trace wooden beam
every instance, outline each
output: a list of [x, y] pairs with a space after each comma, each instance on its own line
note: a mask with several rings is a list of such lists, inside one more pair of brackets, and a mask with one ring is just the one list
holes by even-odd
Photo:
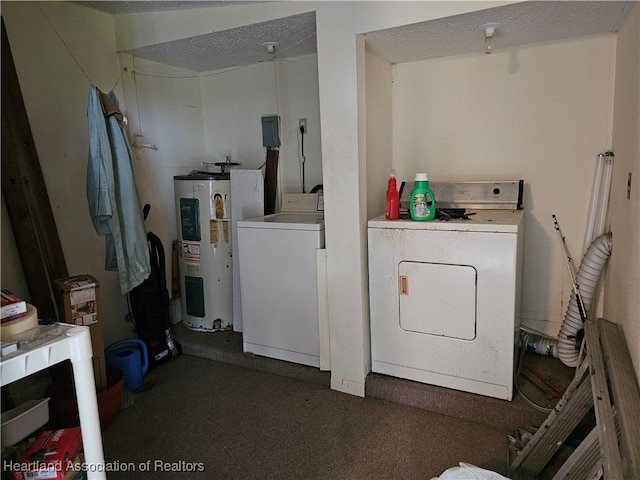
[[600, 450], [603, 457], [604, 478], [609, 479], [623, 479], [622, 469], [611, 399], [609, 393], [609, 388], [607, 380], [607, 376], [602, 349], [600, 343], [600, 332], [597, 323], [588, 319], [585, 323], [585, 335], [587, 347], [587, 352], [590, 364], [593, 397], [597, 424], [599, 429], [599, 440]]
[[271, 148], [267, 148], [267, 152], [265, 172], [264, 203], [264, 215], [275, 213], [276, 209], [278, 168], [279, 151]]
[[552, 480], [579, 480], [600, 479], [602, 470], [602, 458], [599, 445], [599, 430], [596, 425], [555, 474]]
[[[603, 478], [607, 480], [630, 479], [640, 479], [640, 389], [629, 350], [621, 326], [601, 318], [596, 321], [587, 319], [584, 323], [586, 357], [579, 366], [573, 381], [552, 413], [529, 441], [518, 453], [511, 465], [511, 475], [517, 480], [537, 477], [569, 432], [577, 425], [577, 421], [593, 406], [596, 414], [596, 426], [556, 473], [553, 480], [586, 480]], [[588, 365], [588, 374], [585, 379], [585, 370]], [[591, 389], [591, 397], [586, 395]]]
[[1, 97], [2, 101], [1, 154], [1, 178], [2, 190], [32, 303], [38, 309], [39, 318], [58, 318], [52, 283], [54, 279], [68, 277], [68, 272], [47, 192], [24, 103], [3, 19], [2, 21], [1, 56]]
[[633, 362], [621, 326], [601, 318], [598, 321], [604, 358], [607, 367], [607, 372], [617, 416], [621, 439], [622, 475], [626, 478], [640, 478], [640, 389], [633, 366]]
[[583, 361], [576, 371], [574, 378], [561, 399], [542, 425], [514, 460], [510, 468], [513, 478], [534, 478], [540, 473], [562, 444], [593, 405], [593, 400], [591, 392], [591, 384], [587, 369], [588, 362]]

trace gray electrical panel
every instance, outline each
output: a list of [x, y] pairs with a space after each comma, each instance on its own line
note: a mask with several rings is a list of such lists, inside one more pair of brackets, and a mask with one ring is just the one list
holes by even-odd
[[263, 147], [280, 147], [279, 126], [279, 117], [276, 115], [265, 115], [261, 117], [262, 125]]

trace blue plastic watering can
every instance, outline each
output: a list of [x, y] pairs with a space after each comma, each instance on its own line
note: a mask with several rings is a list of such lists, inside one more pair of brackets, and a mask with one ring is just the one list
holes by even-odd
[[107, 366], [120, 369], [123, 373], [124, 377], [124, 388], [130, 391], [134, 391], [141, 387], [144, 375], [147, 373], [149, 365], [147, 347], [143, 341], [131, 338], [118, 341], [110, 345], [105, 351], [105, 361]]

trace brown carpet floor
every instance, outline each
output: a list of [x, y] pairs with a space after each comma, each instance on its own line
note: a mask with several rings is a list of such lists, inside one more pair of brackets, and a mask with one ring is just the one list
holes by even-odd
[[[483, 423], [490, 426], [515, 430], [521, 427], [539, 426], [548, 415], [533, 408], [515, 391], [512, 402], [388, 376], [370, 373], [365, 381], [366, 397], [373, 397], [423, 409], [448, 416]], [[329, 387], [331, 374], [318, 369], [275, 359], [243, 353], [241, 333], [228, 331], [211, 333], [193, 332], [181, 323], [173, 326], [174, 335], [181, 344], [185, 353], [190, 355], [310, 382]], [[542, 407], [553, 408], [560, 397], [549, 386], [562, 393], [573, 377], [574, 369], [565, 366], [557, 359], [527, 353], [524, 364], [526, 371], [517, 381], [523, 393], [534, 402]], [[548, 385], [537, 379], [535, 375], [547, 381]]]
[[[360, 398], [329, 390], [330, 373], [313, 368], [242, 352], [242, 334], [235, 332], [198, 333], [177, 324], [171, 329], [183, 348], [184, 355], [149, 372], [141, 389], [131, 396], [134, 405], [120, 411], [114, 425], [104, 432], [105, 457], [109, 465], [121, 471], [109, 472], [109, 479], [372, 479], [430, 479], [463, 461], [506, 475], [508, 468], [508, 437], [522, 427], [526, 429], [540, 425], [547, 415], [531, 407], [518, 391], [510, 402], [372, 373], [366, 378], [366, 398]], [[573, 376], [573, 371], [555, 359], [527, 353], [519, 383], [522, 392], [539, 405], [553, 407]], [[558, 462], [540, 477], [551, 478]]]
[[[507, 437], [512, 431], [452, 417], [372, 397], [361, 398], [339, 393], [319, 384], [187, 355], [183, 355], [147, 373], [142, 390], [133, 394], [134, 404], [120, 412], [115, 422], [103, 435], [105, 457], [109, 466], [124, 471], [108, 473], [108, 479], [429, 479], [462, 461], [506, 475], [508, 458]], [[203, 472], [189, 470], [204, 468]]]

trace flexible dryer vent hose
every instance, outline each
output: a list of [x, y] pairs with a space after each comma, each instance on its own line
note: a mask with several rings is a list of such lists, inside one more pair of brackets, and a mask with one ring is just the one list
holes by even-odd
[[[576, 283], [579, 287], [579, 291], [585, 308], [585, 312], [589, 311], [598, 281], [605, 264], [612, 253], [612, 233], [606, 233], [595, 239], [589, 247], [582, 260], [576, 276]], [[584, 327], [577, 304], [576, 295], [572, 293], [558, 338], [557, 353], [558, 358], [566, 365], [570, 367], [576, 367], [579, 359], [579, 352], [576, 348], [576, 342], [575, 338], [578, 331]]]

